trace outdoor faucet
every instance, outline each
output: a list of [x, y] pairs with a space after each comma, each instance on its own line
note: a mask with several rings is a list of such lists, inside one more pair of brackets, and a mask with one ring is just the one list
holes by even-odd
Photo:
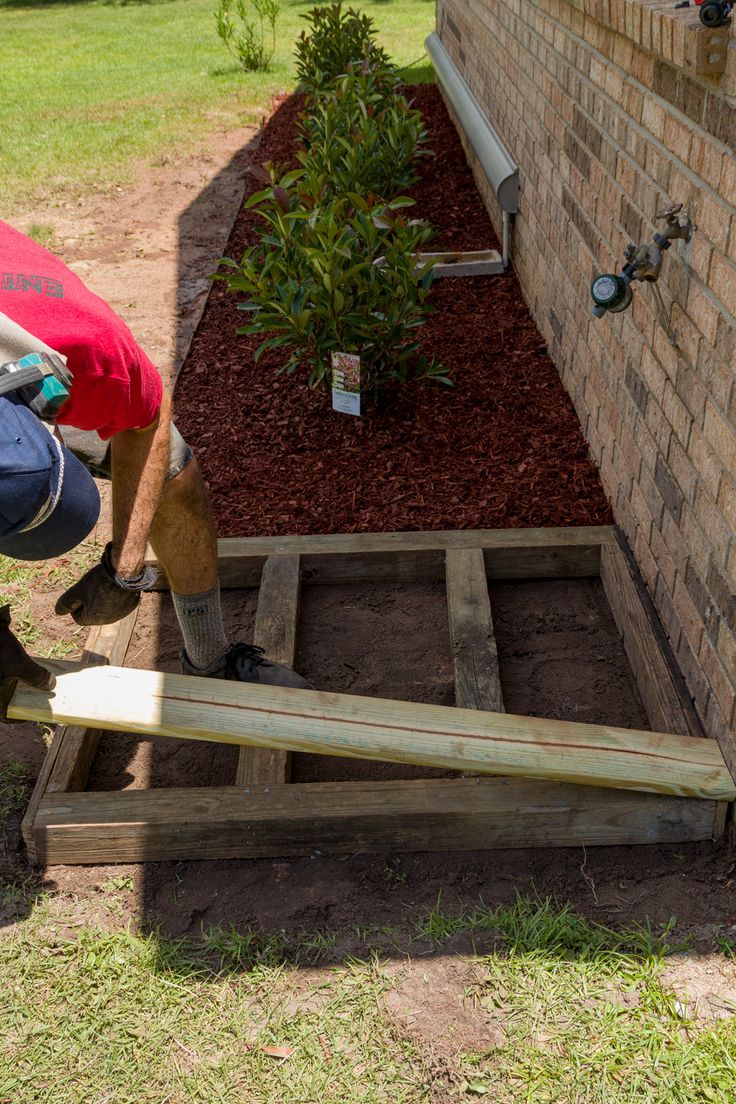
[[624, 252], [626, 263], [619, 274], [604, 273], [594, 280], [591, 287], [591, 294], [594, 301], [592, 312], [595, 317], [602, 318], [607, 312], [618, 313], [626, 310], [632, 300], [632, 283], [636, 280], [651, 283], [655, 304], [661, 323], [665, 329], [672, 344], [677, 347], [677, 341], [669, 321], [657, 282], [660, 272], [664, 253], [674, 240], [681, 239], [690, 242], [693, 226], [689, 216], [679, 217], [683, 204], [677, 204], [655, 214], [655, 221], [665, 220], [664, 230], [654, 234], [652, 242], [639, 245], [629, 243]]

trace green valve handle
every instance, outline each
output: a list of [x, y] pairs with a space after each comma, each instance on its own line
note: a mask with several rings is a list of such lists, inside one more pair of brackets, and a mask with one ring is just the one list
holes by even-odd
[[623, 311], [630, 305], [632, 298], [632, 292], [629, 280], [624, 276], [606, 273], [596, 277], [591, 286], [591, 293], [594, 303], [593, 314], [597, 317], [602, 317], [607, 312], [617, 313]]

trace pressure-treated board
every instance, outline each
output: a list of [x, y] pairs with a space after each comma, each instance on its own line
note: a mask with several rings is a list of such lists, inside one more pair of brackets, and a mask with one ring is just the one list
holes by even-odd
[[454, 675], [456, 703], [458, 707], [495, 712], [504, 712], [497, 651], [482, 549], [448, 549], [446, 556], [446, 591]]
[[675, 733], [700, 735], [692, 730], [690, 720], [683, 710], [672, 676], [653, 632], [651, 624], [623, 553], [616, 542], [609, 542], [601, 550], [601, 578], [606, 596], [620, 635], [650, 722], [657, 730]]
[[[615, 621], [652, 728], [701, 738], [704, 732], [673, 659], [663, 630], [641, 579], [638, 584], [621, 538], [619, 542], [609, 542], [601, 549], [601, 578], [608, 603]], [[725, 826], [726, 804], [716, 810], [716, 819], [720, 827], [719, 836]], [[728, 756], [729, 747], [722, 749], [728, 768], [735, 766]]]
[[[100, 734], [99, 729], [89, 729], [78, 726], [65, 727], [59, 751], [48, 784], [49, 792], [66, 792], [72, 790], [83, 790], [86, 785], [90, 767], [98, 746]], [[117, 624], [100, 626], [93, 629], [81, 662], [93, 665], [110, 664], [117, 667], [123, 663], [137, 617], [137, 608]]]
[[[480, 530], [260, 538], [231, 538], [218, 541], [220, 583], [226, 587], [258, 587], [265, 562], [270, 555], [291, 553], [300, 555], [303, 584], [328, 584], [378, 582], [419, 582], [444, 580], [445, 550], [449, 548], [482, 548], [488, 577], [502, 579], [592, 577], [599, 575], [601, 543], [615, 539], [613, 528], [607, 527], [590, 527], [508, 530]], [[154, 554], [149, 550], [146, 563], [156, 563]]]
[[8, 717], [49, 722], [58, 721], [156, 735], [424, 765], [462, 771], [468, 770], [719, 800], [736, 798], [736, 789], [716, 742], [674, 735], [364, 697], [245, 684], [115, 667], [94, 667], [56, 662], [57, 684], [53, 693], [19, 685], [8, 708]]
[[[246, 856], [382, 849], [408, 850], [686, 841], [716, 838], [723, 830], [726, 801], [664, 796], [543, 780], [552, 777], [588, 781], [591, 764], [600, 786], [641, 784], [670, 789], [697, 774], [697, 791], [732, 797], [735, 787], [711, 741], [686, 739], [681, 746], [667, 736], [474, 712], [476, 722], [491, 722], [490, 748], [513, 763], [479, 767], [473, 751], [474, 770], [505, 770], [540, 776], [286, 786], [268, 777], [268, 784], [197, 790], [64, 794], [52, 791], [84, 786], [95, 733], [62, 726], [50, 750], [23, 827], [31, 859], [52, 862], [133, 861], [143, 859]], [[493, 654], [492, 623], [484, 579], [604, 576], [604, 583], [653, 727], [679, 724], [679, 733], [703, 733], [643, 587], [615, 542], [614, 529], [581, 529], [378, 534], [220, 541], [220, 561], [225, 583], [235, 586], [262, 585], [255, 636], [275, 659], [294, 663], [300, 562], [309, 583], [447, 580], [449, 619], [460, 646], [454, 649], [459, 698], [471, 705], [486, 704], [487, 691], [469, 670], [485, 647], [477, 634], [488, 629], [488, 650]], [[252, 723], [260, 708], [275, 729], [288, 729], [274, 754], [327, 734], [330, 753], [389, 758], [385, 742], [397, 743], [402, 761], [425, 740], [460, 767], [480, 741], [463, 727], [469, 710], [447, 710], [463, 730], [421, 728], [427, 706], [309, 693], [296, 711], [283, 713], [284, 702], [261, 702], [244, 725], [241, 705], [235, 702], [237, 740], [263, 738], [264, 723]], [[197, 704], [180, 695], [158, 700], [159, 722], [171, 720], [173, 705], [191, 726], [191, 705], [205, 710], [204, 729], [180, 734], [207, 739], [233, 704], [216, 704], [225, 683], [206, 701], [202, 679], [198, 681]], [[90, 645], [121, 663], [133, 621], [93, 632]], [[146, 700], [146, 686], [124, 688], [134, 705]], [[112, 728], [106, 708], [99, 702], [95, 722]], [[55, 702], [58, 712], [67, 679], [62, 674]], [[233, 739], [226, 726], [215, 739]], [[614, 762], [613, 778], [600, 779]]]
[[[300, 561], [296, 553], [270, 555], [264, 567], [260, 586], [255, 624], [254, 643], [264, 649], [266, 656], [278, 663], [293, 668], [296, 660], [300, 591]], [[241, 748], [236, 777], [236, 785], [285, 783], [289, 779], [290, 757], [288, 752], [270, 748]]]
[[466, 779], [294, 784], [243, 789], [235, 787], [50, 795], [43, 799], [34, 827], [39, 854], [45, 863], [133, 862], [170, 859], [247, 858], [381, 850], [404, 851], [472, 850], [495, 847], [566, 846], [670, 842], [711, 839], [714, 803], [576, 786], [545, 784], [541, 795], [538, 784], [517, 780], [476, 778]]
[[[40, 800], [46, 792], [62, 792], [84, 789], [99, 740], [99, 731], [79, 726], [59, 725], [56, 730], [29, 802], [22, 824], [22, 832], [30, 860], [38, 862], [32, 828]], [[90, 630], [81, 662], [90, 665], [122, 665], [137, 617], [136, 609], [121, 621], [113, 625], [95, 626]]]

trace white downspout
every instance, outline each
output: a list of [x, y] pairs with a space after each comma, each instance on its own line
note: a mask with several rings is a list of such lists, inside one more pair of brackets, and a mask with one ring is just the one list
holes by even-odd
[[476, 155], [500, 205], [503, 215], [503, 263], [506, 268], [509, 262], [510, 227], [510, 216], [518, 212], [519, 170], [517, 166], [446, 50], [437, 34], [433, 32], [424, 42], [445, 95], [456, 115], [464, 133]]

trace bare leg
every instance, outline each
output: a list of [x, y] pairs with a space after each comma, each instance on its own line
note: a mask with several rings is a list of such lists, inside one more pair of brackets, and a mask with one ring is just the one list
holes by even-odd
[[209, 496], [196, 458], [191, 460], [181, 473], [166, 484], [150, 533], [150, 542], [167, 575], [171, 590], [182, 595], [196, 594], [208, 591], [216, 585], [218, 573], [216, 535]]
[[156, 554], [167, 575], [185, 646], [181, 661], [184, 671], [191, 675], [203, 674], [236, 681], [310, 689], [311, 685], [293, 670], [265, 658], [259, 648], [240, 643], [230, 645], [223, 626], [217, 579], [217, 555], [216, 536], [209, 497], [197, 461], [193, 459], [178, 476], [168, 482], [154, 519], [150, 540]]

